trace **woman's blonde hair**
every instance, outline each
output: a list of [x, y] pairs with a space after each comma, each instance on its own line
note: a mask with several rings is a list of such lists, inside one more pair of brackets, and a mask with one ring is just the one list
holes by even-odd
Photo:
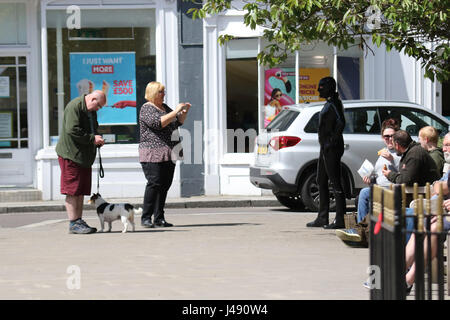
[[153, 82], [148, 83], [146, 87], [145, 94], [145, 99], [148, 101], [153, 102], [161, 90], [165, 90], [165, 86], [162, 84], [156, 81], [151, 81]]

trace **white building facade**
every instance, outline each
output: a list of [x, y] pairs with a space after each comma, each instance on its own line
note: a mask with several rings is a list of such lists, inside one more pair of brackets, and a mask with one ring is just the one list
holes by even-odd
[[[174, 106], [181, 100], [200, 99], [195, 107], [197, 116], [183, 134], [183, 148], [188, 151], [188, 159], [200, 169], [194, 180], [187, 173], [192, 172], [190, 163], [177, 162], [174, 181], [168, 197], [191, 195], [260, 195], [267, 192], [251, 185], [248, 177], [253, 155], [254, 135], [263, 130], [268, 67], [257, 64], [256, 55], [264, 46], [261, 30], [250, 30], [243, 25], [243, 12], [236, 10], [205, 19], [198, 30], [201, 42], [187, 44], [181, 34], [187, 25], [181, 24], [183, 1], [165, 0], [20, 0], [16, 1], [0, 0], [0, 104], [0, 186], [31, 186], [42, 191], [43, 200], [61, 199], [59, 166], [55, 150], [65, 105], [85, 89], [124, 90], [120, 80], [133, 80], [134, 95], [124, 96], [123, 100], [136, 100], [134, 107], [126, 105], [123, 116], [115, 117], [103, 116], [100, 131], [110, 142], [100, 149], [106, 178], [101, 180], [101, 192], [104, 197], [143, 197], [146, 182], [138, 158], [139, 131], [137, 117], [130, 120], [128, 115], [136, 115], [143, 100], [146, 83], [155, 80], [166, 85], [166, 104]], [[337, 79], [342, 89], [350, 98], [365, 99], [405, 100], [418, 103], [447, 116], [442, 84], [424, 79], [420, 63], [398, 52], [386, 52], [383, 47], [373, 49], [376, 54], [360, 52], [356, 47], [343, 51], [317, 43], [293, 54], [280, 68], [291, 71], [291, 76], [300, 80], [302, 69], [324, 69]], [[105, 73], [103, 81], [83, 78], [82, 66], [76, 61], [92, 61], [105, 70], [111, 70], [97, 59], [110, 58], [114, 61], [130, 61], [129, 68], [122, 71], [117, 78]], [[196, 55], [191, 64], [201, 72], [199, 77], [180, 71], [188, 62], [178, 54], [190, 46], [201, 48], [202, 56]], [[305, 98], [301, 87], [295, 80], [290, 88], [295, 101]], [[218, 44], [217, 39], [220, 34], [231, 34], [236, 38], [224, 46]], [[241, 148], [234, 136], [240, 128], [247, 137]], [[93, 192], [96, 186], [98, 161], [93, 167]], [[103, 109], [115, 111], [112, 105]], [[196, 190], [189, 194], [186, 189]], [[190, 182], [200, 186], [194, 188]]]

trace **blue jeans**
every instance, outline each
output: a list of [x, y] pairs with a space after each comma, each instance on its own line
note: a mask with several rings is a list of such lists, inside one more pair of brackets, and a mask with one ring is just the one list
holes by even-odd
[[405, 222], [405, 228], [407, 232], [406, 235], [406, 243], [408, 242], [410, 238], [412, 233], [408, 232], [409, 231], [413, 231], [414, 229], [414, 209], [412, 208], [406, 208], [405, 213], [406, 217]]
[[367, 187], [361, 190], [359, 194], [358, 206], [357, 211], [357, 223], [361, 222], [364, 218], [366, 216], [369, 214], [370, 202], [370, 189], [371, 188]]
[[[370, 205], [370, 188], [366, 187], [361, 190], [359, 194], [357, 217], [357, 223], [361, 222], [369, 213]], [[414, 230], [414, 209], [410, 208], [406, 208], [406, 215], [407, 217], [405, 223], [405, 227], [408, 232]], [[411, 235], [411, 233], [406, 233], [406, 242], [408, 242]]]

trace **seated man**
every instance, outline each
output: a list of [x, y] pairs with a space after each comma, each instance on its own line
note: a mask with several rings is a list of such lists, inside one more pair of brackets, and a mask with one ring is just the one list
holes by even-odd
[[439, 179], [440, 175], [438, 172], [436, 164], [426, 150], [418, 143], [414, 142], [408, 132], [400, 130], [394, 134], [393, 138], [394, 146], [398, 155], [402, 155], [399, 166], [399, 172], [394, 172], [388, 169], [384, 170], [383, 171], [384, 176], [393, 183], [400, 184], [405, 184], [408, 186], [412, 186], [416, 181], [419, 186], [424, 186], [427, 182], [431, 183]]
[[[412, 234], [407, 244], [405, 253], [406, 259], [406, 266], [409, 270], [406, 275], [407, 293], [411, 291], [415, 278], [415, 264], [414, 260], [415, 256], [415, 236]], [[436, 199], [439, 192], [440, 183], [442, 184], [444, 197], [443, 205], [446, 211], [450, 211], [450, 200], [449, 185], [450, 181], [449, 176], [449, 172], [447, 171], [440, 180], [433, 183], [432, 193], [433, 192], [432, 200]], [[447, 133], [444, 138], [443, 144], [443, 148], [446, 164], [450, 164], [450, 133]], [[431, 236], [431, 258], [436, 257], [437, 251], [437, 236]], [[437, 220], [436, 216], [431, 219], [431, 224], [430, 228], [431, 232], [437, 232]], [[443, 231], [447, 233], [450, 229], [450, 223], [445, 217], [443, 220]], [[424, 257], [426, 258], [428, 253], [426, 236], [424, 242]], [[431, 211], [435, 213], [436, 207], [436, 202], [432, 201]]]

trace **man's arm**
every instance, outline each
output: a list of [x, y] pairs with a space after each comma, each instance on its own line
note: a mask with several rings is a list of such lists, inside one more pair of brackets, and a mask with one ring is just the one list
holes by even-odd
[[421, 162], [417, 159], [411, 157], [401, 164], [400, 172], [396, 173], [391, 171], [387, 176], [388, 180], [394, 183], [400, 184], [404, 183], [407, 185], [412, 185], [416, 180], [419, 173]]

